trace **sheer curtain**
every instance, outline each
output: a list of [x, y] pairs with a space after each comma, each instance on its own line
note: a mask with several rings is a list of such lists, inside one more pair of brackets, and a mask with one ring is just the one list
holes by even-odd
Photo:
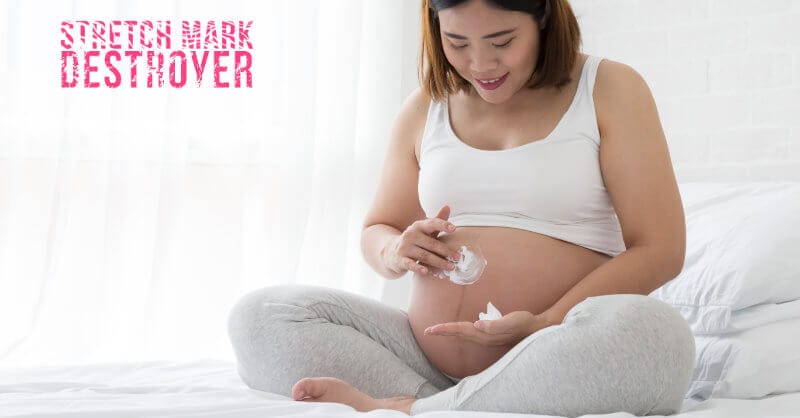
[[[361, 224], [375, 191], [392, 121], [404, 97], [416, 87], [417, 2], [405, 0], [273, 0], [207, 1], [188, 0], [74, 1], [0, 0], [0, 340], [0, 367], [162, 359], [233, 358], [226, 332], [227, 312], [245, 292], [269, 285], [301, 283], [335, 287], [379, 299], [385, 280], [370, 269], [360, 253]], [[170, 88], [61, 89], [59, 21], [67, 19], [252, 20], [253, 89]]]

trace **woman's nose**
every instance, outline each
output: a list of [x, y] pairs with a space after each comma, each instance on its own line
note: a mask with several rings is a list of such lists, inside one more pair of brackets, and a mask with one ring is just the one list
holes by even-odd
[[497, 68], [499, 63], [497, 57], [492, 52], [486, 51], [476, 51], [471, 58], [471, 70], [475, 73], [481, 75], [487, 75]]

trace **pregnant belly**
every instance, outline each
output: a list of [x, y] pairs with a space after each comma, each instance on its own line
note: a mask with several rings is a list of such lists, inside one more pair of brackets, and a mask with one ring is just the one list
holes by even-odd
[[579, 281], [611, 257], [547, 236], [523, 230], [500, 227], [460, 227], [453, 233], [439, 236], [439, 240], [455, 250], [463, 244], [480, 247], [488, 263], [479, 281], [470, 285], [459, 285], [444, 279], [414, 273], [408, 314], [410, 325], [418, 343], [432, 364], [445, 373], [458, 378], [476, 374], [484, 370], [508, 352], [513, 346], [488, 347], [454, 336], [432, 336], [423, 334], [427, 327], [441, 323], [479, 320], [478, 314], [485, 311], [487, 303], [491, 302], [504, 315], [513, 311], [523, 310], [538, 314], [548, 309]]

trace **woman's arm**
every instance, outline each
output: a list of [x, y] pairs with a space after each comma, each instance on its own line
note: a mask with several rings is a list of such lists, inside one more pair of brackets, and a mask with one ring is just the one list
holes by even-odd
[[378, 274], [391, 280], [397, 279], [405, 275], [406, 272], [397, 273], [389, 269], [384, 261], [384, 250], [392, 239], [402, 234], [397, 228], [384, 224], [374, 224], [363, 229], [361, 237], [361, 245], [362, 253], [366, 261]]
[[425, 218], [425, 213], [420, 204], [418, 194], [418, 179], [419, 167], [415, 154], [415, 146], [424, 129], [430, 98], [418, 88], [405, 100], [394, 121], [384, 159], [382, 170], [373, 201], [364, 219], [361, 240], [361, 250], [366, 261], [376, 272], [389, 279], [396, 279], [405, 275], [406, 271], [399, 273], [391, 271], [384, 262], [384, 250], [390, 241], [401, 234], [414, 221]]
[[570, 309], [588, 297], [607, 294], [632, 293], [647, 295], [677, 276], [682, 271], [685, 254], [685, 217], [665, 137], [651, 91], [641, 76], [629, 66], [604, 59], [598, 70], [594, 94], [598, 123], [601, 135], [600, 162], [603, 179], [618, 217], [627, 250], [589, 273], [542, 315], [549, 324], [559, 324]]

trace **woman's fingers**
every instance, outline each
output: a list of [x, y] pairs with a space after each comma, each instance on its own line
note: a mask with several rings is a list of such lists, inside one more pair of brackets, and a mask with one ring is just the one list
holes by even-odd
[[420, 261], [438, 268], [446, 268], [449, 260], [456, 261], [460, 258], [460, 251], [451, 248], [446, 244], [438, 239], [429, 237], [425, 237], [420, 245], [419, 245], [421, 252], [418, 257]]
[[[456, 227], [445, 219], [437, 217], [416, 221], [413, 226], [404, 232], [404, 238], [408, 244], [416, 240], [416, 248], [409, 248], [405, 254], [407, 258], [405, 263], [407, 270], [416, 272], [423, 275], [429, 273], [431, 268], [450, 271], [456, 268], [452, 262], [460, 260], [460, 251], [453, 249], [438, 239], [439, 232], [454, 232]], [[439, 215], [445, 215], [442, 210]], [[415, 235], [413, 231], [420, 233]]]
[[424, 335], [431, 336], [458, 336], [465, 340], [477, 343], [486, 346], [497, 346], [514, 345], [520, 339], [509, 333], [488, 333], [476, 327], [474, 322], [458, 322], [451, 323], [437, 324], [427, 328], [424, 332]]
[[435, 218], [429, 218], [422, 221], [419, 226], [423, 233], [428, 236], [435, 238], [438, 237], [441, 232], [451, 233], [455, 231], [456, 227], [451, 223], [445, 219]]
[[407, 270], [416, 272], [417, 273], [422, 275], [426, 275], [427, 274], [429, 270], [424, 266], [423, 266], [421, 262], [417, 263], [416, 261], [409, 258], [405, 258], [405, 263], [407, 267]]

